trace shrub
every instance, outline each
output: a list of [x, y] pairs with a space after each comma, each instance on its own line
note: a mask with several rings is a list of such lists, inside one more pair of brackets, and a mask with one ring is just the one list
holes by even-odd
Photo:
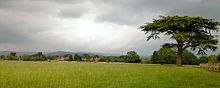
[[216, 63], [217, 61], [218, 55], [210, 55], [208, 58], [208, 62], [211, 63]]

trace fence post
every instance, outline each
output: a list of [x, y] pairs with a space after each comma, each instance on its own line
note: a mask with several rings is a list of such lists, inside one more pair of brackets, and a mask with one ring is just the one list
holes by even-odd
[[219, 71], [219, 63], [217, 63], [217, 71]]

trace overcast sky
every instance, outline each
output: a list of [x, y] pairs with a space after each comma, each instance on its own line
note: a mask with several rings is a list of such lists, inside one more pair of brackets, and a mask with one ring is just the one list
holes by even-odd
[[220, 0], [0, 0], [0, 50], [25, 51], [42, 51], [46, 52], [63, 50], [61, 51], [80, 51], [99, 52], [108, 53], [119, 54], [123, 51], [126, 52], [132, 50], [136, 51], [143, 56], [147, 56], [151, 55], [153, 51], [159, 49], [162, 44], [170, 41], [168, 37], [164, 36], [159, 40], [152, 40], [147, 42], [145, 34], [141, 31], [137, 29], [140, 25], [146, 22], [151, 22], [153, 18], [158, 18], [159, 15], [179, 15], [202, 16], [209, 18], [213, 18], [220, 21]]

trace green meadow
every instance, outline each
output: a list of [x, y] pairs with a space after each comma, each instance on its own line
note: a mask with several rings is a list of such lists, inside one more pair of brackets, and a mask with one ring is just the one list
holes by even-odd
[[158, 65], [136, 64], [118, 64], [96, 63], [86, 63], [58, 62], [34, 62], [4, 61], [0, 61], [0, 88], [220, 88], [220, 73], [205, 70], [200, 68], [190, 67], [177, 67], [173, 65]]

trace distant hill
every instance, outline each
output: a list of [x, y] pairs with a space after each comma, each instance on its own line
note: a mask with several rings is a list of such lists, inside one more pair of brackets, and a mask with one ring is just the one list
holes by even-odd
[[9, 55], [10, 53], [10, 51], [0, 51], [0, 55]]
[[51, 56], [62, 56], [68, 54], [75, 54], [72, 52], [61, 51], [57, 51], [55, 52], [47, 52], [46, 55]]

